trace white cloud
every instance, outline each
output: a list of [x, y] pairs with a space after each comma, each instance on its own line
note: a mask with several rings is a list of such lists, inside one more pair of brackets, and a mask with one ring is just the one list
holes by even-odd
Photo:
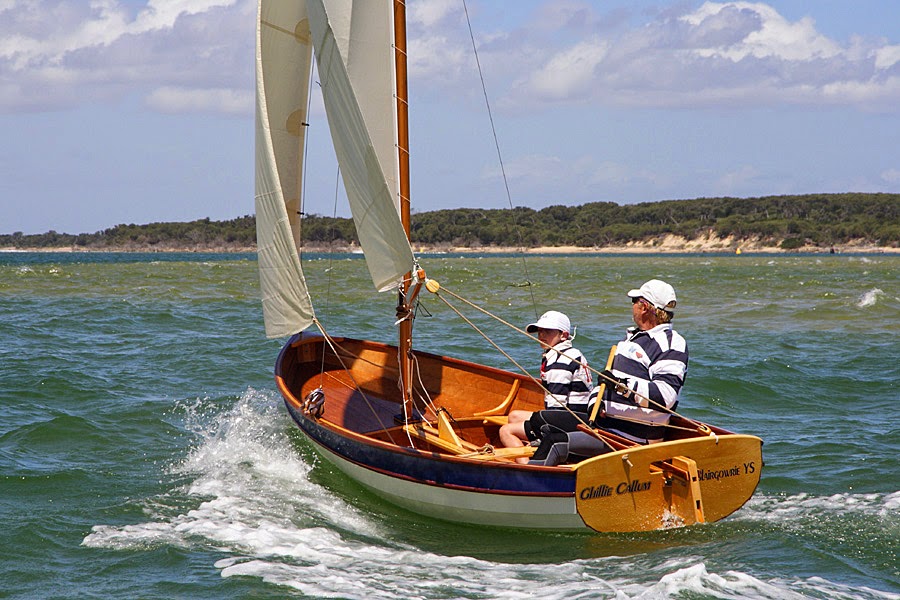
[[[616, 191], [635, 184], [657, 186], [667, 183], [664, 176], [647, 169], [637, 169], [624, 163], [613, 161], [597, 161], [593, 156], [585, 155], [572, 159], [566, 159], [551, 155], [531, 154], [518, 157], [505, 163], [506, 174], [515, 190], [527, 191], [532, 196], [536, 192], [551, 197], [563, 189], [568, 190], [571, 195], [569, 201], [583, 201], [596, 200], [597, 190]], [[499, 168], [492, 167], [483, 173], [483, 178], [492, 179], [500, 176]]]
[[248, 114], [254, 109], [255, 95], [249, 90], [223, 89], [185, 89], [169, 87], [164, 87], [155, 90], [147, 97], [146, 104], [151, 108], [159, 112], [168, 113], [188, 113], [192, 112], [238, 114]]
[[880, 176], [882, 180], [890, 184], [896, 184], [900, 183], [900, 169], [895, 168], [891, 168], [882, 172]]
[[742, 187], [750, 183], [755, 179], [760, 176], [760, 171], [751, 165], [746, 165], [734, 171], [726, 173], [720, 176], [717, 182], [717, 188], [729, 192], [733, 192], [740, 191]]
[[594, 78], [594, 70], [602, 62], [608, 51], [608, 44], [596, 39], [591, 39], [564, 50], [551, 57], [549, 61], [538, 71], [531, 76], [529, 85], [541, 98], [568, 98], [580, 96], [590, 88], [590, 83]]
[[875, 67], [878, 69], [885, 70], [891, 68], [900, 61], [900, 45], [891, 45], [880, 48], [875, 51]]
[[[841, 52], [838, 45], [816, 31], [814, 22], [810, 17], [805, 17], [794, 23], [789, 22], [770, 6], [763, 3], [741, 2], [706, 2], [700, 9], [680, 19], [701, 31], [708, 23], [714, 26], [718, 23], [723, 29], [742, 21], [740, 14], [758, 21], [758, 26], [733, 43], [694, 49], [700, 56], [722, 56], [736, 62], [750, 56], [757, 58], [773, 57], [791, 61], [799, 61], [833, 57]], [[734, 19], [725, 21], [729, 15]]]
[[[80, 103], [102, 101], [129, 93], [142, 93], [143, 88], [173, 87], [228, 88], [225, 84], [252, 85], [251, 65], [254, 0], [151, 0], [137, 8], [126, 0], [94, 0], [82, 3], [69, 0], [27, 0], [19, 2], [6, 2], [0, 21], [0, 112], [51, 110]], [[231, 102], [219, 103], [227, 108]]]
[[408, 56], [410, 77], [420, 77], [428, 79], [439, 79], [446, 83], [455, 80], [462, 65], [467, 64], [471, 61], [471, 51], [467, 52], [465, 48], [460, 48], [458, 44], [443, 36], [435, 35], [433, 36], [410, 39], [408, 43]]
[[[554, 156], [531, 154], [518, 157], [505, 163], [504, 170], [508, 178], [520, 187], [541, 186], [553, 186], [554, 181], [564, 181], [568, 175], [568, 166], [561, 158]], [[502, 176], [499, 167], [490, 166], [481, 176], [485, 179], [493, 179]]]
[[[897, 112], [900, 108], [900, 92], [897, 88], [895, 69], [900, 60], [900, 47], [887, 44], [884, 39], [868, 39], [855, 35], [844, 45], [819, 32], [811, 15], [792, 21], [764, 2], [707, 2], [691, 12], [678, 13], [678, 3], [655, 16], [617, 20], [614, 15], [597, 14], [597, 5], [582, 7], [579, 20], [554, 21], [555, 30], [547, 31], [548, 22], [532, 23], [528, 29], [508, 38], [515, 47], [502, 50], [516, 61], [495, 59], [495, 64], [518, 70], [500, 107], [588, 102], [627, 107], [723, 107], [795, 105], [849, 106], [868, 111]], [[581, 23], [591, 23], [586, 30]]]
[[[26, 68], [36, 62], [58, 63], [68, 54], [81, 49], [107, 45], [127, 35], [139, 35], [164, 29], [171, 29], [179, 17], [202, 13], [216, 7], [226, 7], [234, 4], [236, 0], [150, 0], [145, 8], [131, 20], [122, 2], [114, 0], [95, 0], [84, 5], [67, 2], [29, 1], [8, 6], [5, 16], [13, 27], [25, 25], [32, 35], [23, 34], [6, 37], [0, 47], [0, 57], [14, 59], [15, 68]], [[38, 21], [47, 24], [44, 28], [33, 27]]]
[[[517, 19], [515, 29], [476, 20], [494, 10], [484, 5], [472, 13], [481, 63], [493, 106], [521, 112], [537, 106], [558, 106], [573, 102], [638, 107], [843, 106], [892, 113], [900, 112], [900, 45], [854, 35], [844, 45], [819, 32], [811, 15], [791, 21], [765, 2], [710, 2], [685, 10], [686, 3], [673, 2], [655, 14], [625, 7], [603, 13], [604, 3], [569, 0], [545, 0], [527, 19]], [[146, 106], [167, 111], [178, 105], [230, 112], [243, 104], [243, 94], [225, 90], [252, 90], [255, 0], [90, 0], [0, 0], [0, 112], [51, 110], [80, 103], [105, 102], [128, 94], [146, 96]], [[422, 0], [410, 4], [410, 74], [417, 89], [451, 98], [480, 96], [471, 44], [458, 0]], [[170, 90], [179, 90], [177, 101]]]
[[459, 8], [459, 4], [458, 0], [419, 0], [416, 2], [408, 4], [408, 8], [407, 17], [408, 21], [418, 23], [427, 28], [434, 26], [450, 15], [456, 13]]
[[855, 104], [864, 110], [875, 111], [896, 112], [900, 101], [900, 76], [890, 76], [880, 80], [846, 81], [838, 81], [824, 85], [821, 89], [821, 97], [828, 103], [838, 105]]

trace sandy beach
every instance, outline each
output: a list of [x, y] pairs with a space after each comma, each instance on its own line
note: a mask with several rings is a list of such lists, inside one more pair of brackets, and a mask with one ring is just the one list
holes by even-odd
[[[752, 253], [891, 253], [900, 253], [900, 247], [874, 246], [861, 240], [830, 246], [804, 246], [788, 250], [782, 249], [780, 240], [738, 239], [731, 237], [722, 238], [712, 235], [701, 236], [690, 240], [679, 236], [670, 235], [652, 240], [616, 245], [586, 247], [580, 246], [545, 246], [529, 248], [486, 246], [421, 245], [413, 243], [415, 253], [508, 253], [543, 254], [617, 254], [694, 253], [731, 253], [735, 254]], [[135, 245], [99, 248], [75, 246], [31, 248], [0, 247], [0, 252], [169, 252], [256, 253], [256, 247], [221, 244], [184, 246]], [[318, 244], [303, 246], [303, 252], [358, 252], [359, 248], [353, 245], [327, 246]]]

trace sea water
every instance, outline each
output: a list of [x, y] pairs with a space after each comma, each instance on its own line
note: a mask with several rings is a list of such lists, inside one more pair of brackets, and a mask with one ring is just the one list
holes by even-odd
[[[900, 392], [900, 255], [422, 256], [423, 267], [445, 287], [440, 299], [424, 291], [414, 327], [418, 348], [516, 370], [453, 310], [459, 310], [523, 367], [535, 371], [541, 353], [535, 344], [460, 299], [520, 328], [546, 309], [564, 310], [577, 328], [575, 343], [598, 367], [630, 322], [628, 290], [655, 276], [673, 283], [679, 296], [674, 326], [689, 342], [691, 360], [679, 410], [684, 415], [764, 439], [765, 466], [757, 493], [739, 512], [715, 524], [639, 534], [563, 533], [464, 526], [416, 516], [382, 501], [323, 463], [293, 425], [275, 388], [271, 368], [282, 341], [264, 339], [254, 254], [52, 254], [0, 253], [0, 597], [17, 598], [758, 598], [900, 598]], [[351, 256], [312, 255], [304, 261], [320, 320], [329, 333], [394, 341], [394, 294], [375, 294], [363, 261]]]

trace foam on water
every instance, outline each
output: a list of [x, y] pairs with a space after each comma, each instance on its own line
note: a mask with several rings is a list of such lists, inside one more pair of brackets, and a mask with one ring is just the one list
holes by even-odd
[[[141, 502], [148, 521], [125, 525], [95, 525], [82, 545], [131, 551], [164, 546], [220, 552], [229, 555], [214, 562], [223, 577], [248, 577], [296, 590], [310, 597], [375, 599], [426, 598], [606, 598], [629, 599], [693, 596], [719, 598], [896, 598], [900, 596], [864, 589], [854, 589], [819, 578], [791, 580], [771, 579], [734, 569], [711, 573], [703, 556], [654, 553], [573, 560], [559, 564], [512, 564], [461, 556], [447, 556], [420, 550], [411, 543], [392, 541], [375, 518], [355, 508], [310, 479], [311, 466], [304, 461], [288, 434], [290, 424], [274, 393], [249, 389], [227, 413], [206, 400], [182, 408], [186, 427], [198, 440], [186, 457], [169, 469], [176, 481], [166, 495]], [[900, 501], [900, 492], [886, 496], [875, 494], [814, 498], [803, 495], [780, 498], [756, 497], [739, 518], [791, 521], [799, 514], [834, 510], [895, 511]]]
[[811, 518], [820, 519], [824, 516], [850, 516], [854, 514], [872, 517], [879, 517], [894, 521], [894, 526], [900, 526], [900, 491], [887, 494], [878, 494], [874, 493], [862, 494], [844, 493], [827, 496], [817, 496], [804, 493], [786, 496], [768, 496], [758, 493], [751, 498], [739, 514], [740, 518], [769, 520], [774, 522], [795, 523], [798, 518]]
[[[388, 552], [379, 554], [365, 553], [333, 557], [331, 563], [298, 562], [290, 563], [282, 559], [237, 558], [221, 560], [216, 565], [223, 569], [223, 576], [256, 576], [269, 583], [289, 587], [311, 597], [324, 598], [383, 599], [468, 598], [524, 599], [539, 597], [553, 600], [594, 598], [645, 599], [690, 597], [732, 599], [800, 599], [804, 598], [869, 599], [897, 599], [897, 595], [870, 589], [834, 584], [819, 577], [803, 579], [765, 581], [743, 572], [710, 573], [703, 562], [681, 561], [677, 564], [665, 563], [655, 567], [615, 558], [574, 561], [553, 566], [513, 565], [488, 562], [466, 557], [446, 557], [425, 553]], [[634, 576], [641, 574], [652, 581], [635, 583]]]
[[878, 288], [874, 288], [866, 292], [859, 297], [856, 306], [862, 308], [875, 305], [884, 294], [883, 290]]
[[[186, 425], [199, 438], [199, 443], [183, 461], [171, 467], [170, 471], [174, 478], [194, 478], [188, 485], [171, 490], [171, 498], [157, 498], [145, 503], [145, 511], [154, 519], [147, 523], [122, 527], [97, 525], [83, 541], [87, 545], [127, 548], [160, 542], [190, 545], [192, 539], [200, 538], [254, 551], [278, 549], [282, 542], [286, 544], [297, 527], [337, 526], [364, 536], [378, 535], [378, 529], [353, 509], [307, 478], [311, 466], [301, 460], [285, 434], [285, 415], [279, 411], [277, 401], [269, 395], [250, 389], [227, 414], [218, 413], [216, 409], [199, 403], [187, 408]], [[196, 508], [181, 513], [171, 514], [179, 496], [200, 501]], [[340, 516], [336, 523], [331, 523], [331, 516]], [[278, 545], [270, 545], [271, 541], [281, 539]]]

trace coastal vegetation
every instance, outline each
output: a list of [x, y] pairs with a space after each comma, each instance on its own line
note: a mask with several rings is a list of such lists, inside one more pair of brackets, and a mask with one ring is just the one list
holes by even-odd
[[[510, 209], [479, 209], [463, 208], [414, 213], [411, 218], [411, 237], [415, 245], [423, 247], [488, 248], [582, 247], [599, 249], [637, 244], [652, 245], [671, 235], [687, 241], [705, 237], [753, 242], [786, 250], [814, 247], [825, 248], [849, 244], [897, 248], [900, 244], [900, 194], [874, 193], [847, 193], [739, 198], [703, 198], [622, 205], [611, 202], [598, 202], [575, 206], [556, 205], [538, 210], [521, 207]], [[68, 234], [51, 231], [41, 234], [0, 234], [0, 247], [13, 248], [96, 250], [252, 250], [256, 243], [254, 215], [223, 221], [200, 220], [184, 223], [177, 222], [119, 225], [94, 233]], [[303, 217], [303, 241], [307, 247], [343, 249], [359, 244], [352, 220], [311, 214]]]

